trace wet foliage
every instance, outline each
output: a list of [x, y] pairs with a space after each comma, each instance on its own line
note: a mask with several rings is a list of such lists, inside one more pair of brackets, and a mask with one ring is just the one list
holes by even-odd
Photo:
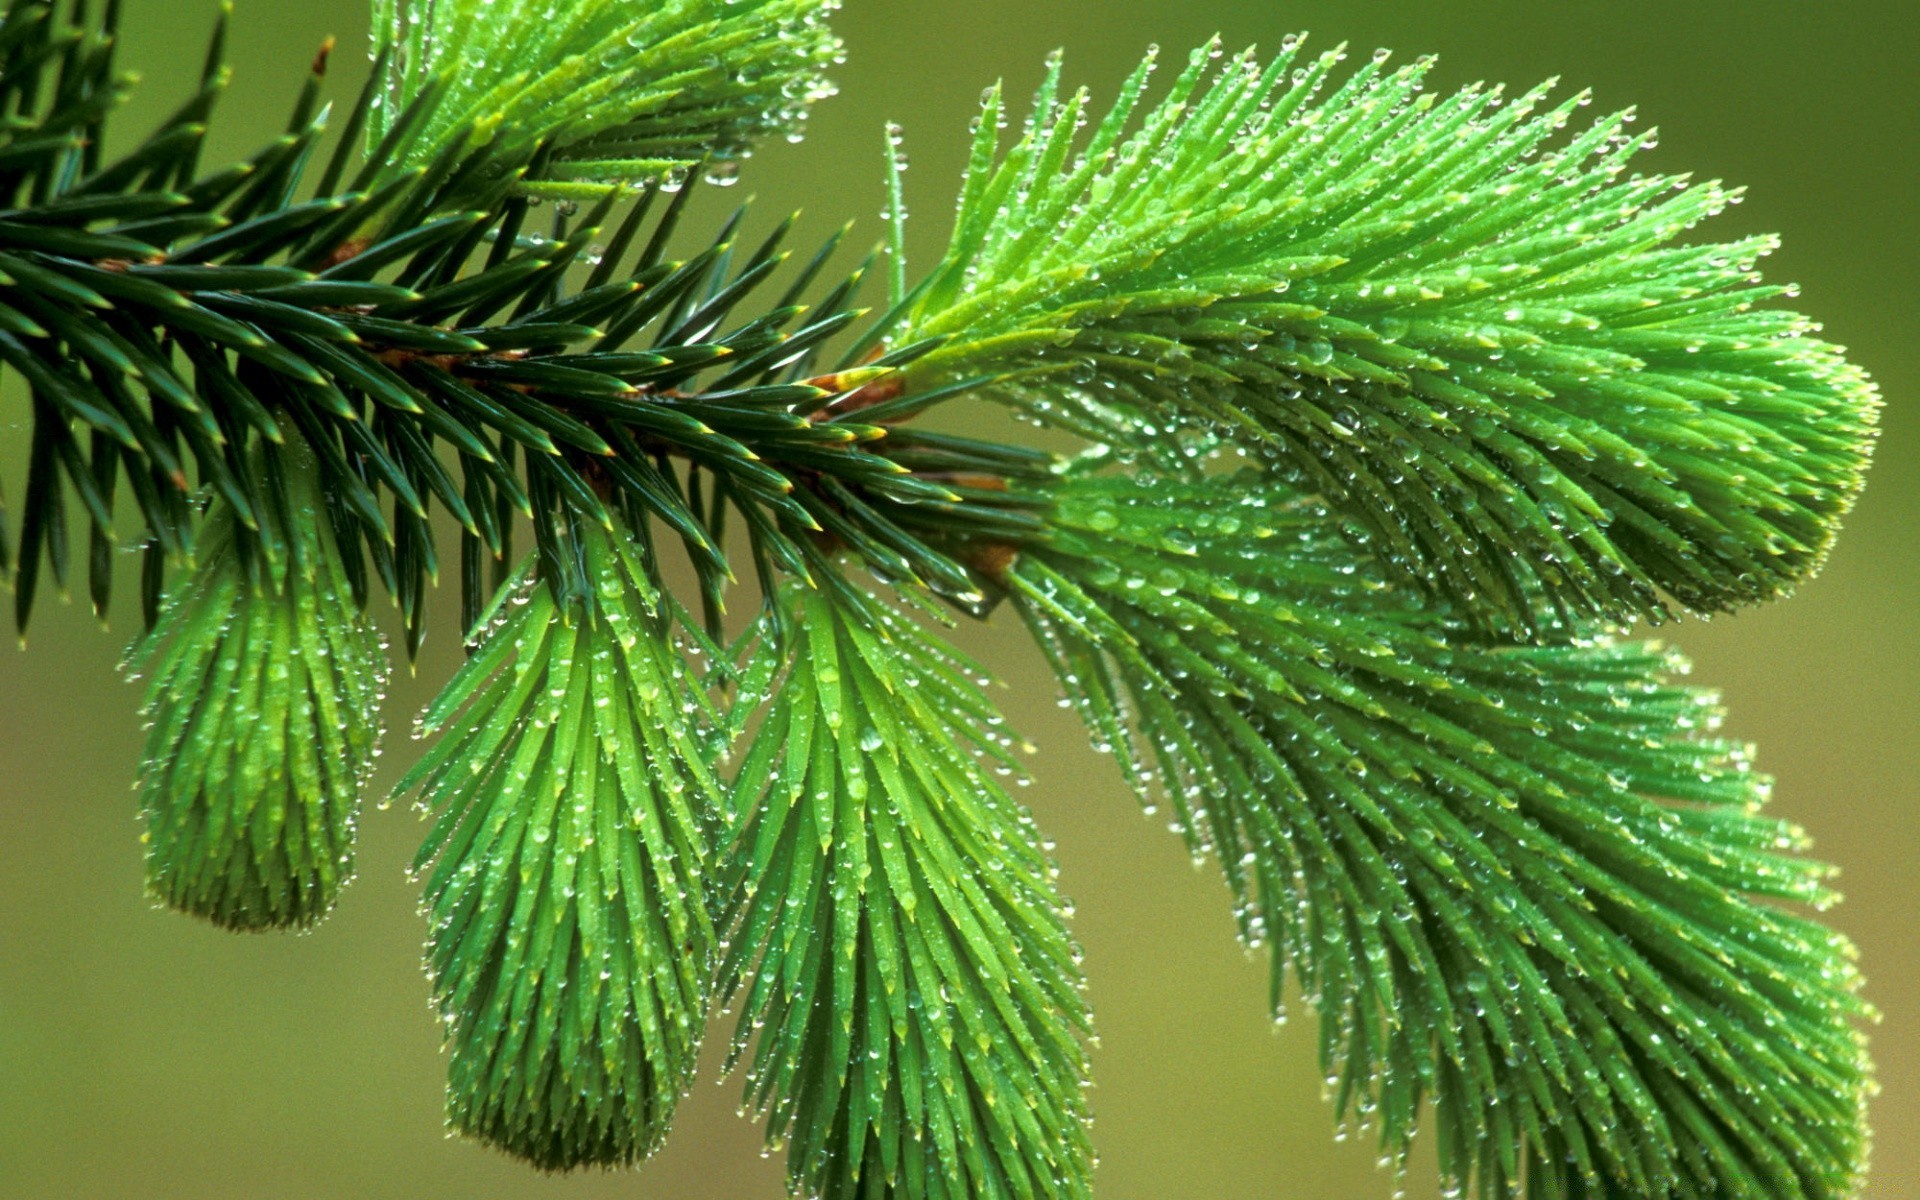
[[[1755, 271], [1773, 241], [1692, 238], [1738, 191], [1634, 170], [1629, 113], [1576, 122], [1585, 95], [1425, 90], [1431, 63], [1200, 48], [1156, 98], [1151, 55], [1108, 109], [1062, 89], [1057, 57], [1017, 133], [1000, 87], [985, 92], [948, 250], [918, 277], [904, 260], [904, 146], [889, 127], [890, 244], [849, 267], [837, 236], [790, 258], [794, 221], [743, 241], [744, 208], [705, 230], [686, 218], [695, 189], [731, 183], [755, 136], [797, 132], [839, 52], [824, 0], [377, 0], [373, 79], [335, 118], [320, 55], [281, 137], [240, 163], [204, 167], [201, 148], [228, 79], [221, 23], [198, 92], [113, 160], [104, 127], [133, 84], [114, 64], [118, 10], [13, 1], [0, 12], [0, 360], [30, 404], [19, 509], [0, 508], [0, 570], [23, 632], [44, 589], [72, 585], [82, 528], [88, 599], [110, 611], [115, 547], [136, 530], [150, 739], [139, 785], [154, 896], [231, 929], [309, 927], [339, 895], [376, 750], [387, 655], [363, 610], [384, 591], [416, 656], [444, 561], [457, 575], [466, 662], [418, 723], [425, 754], [397, 786], [429, 819], [419, 856], [431, 992], [447, 1034], [451, 1128], [548, 1170], [637, 1164], [663, 1142], [711, 1018], [732, 1016], [731, 1060], [797, 1195], [852, 1200], [1089, 1196], [1088, 1009], [1049, 842], [1005, 788], [1019, 745], [939, 625], [1012, 606], [1132, 788], [1226, 872], [1246, 941], [1271, 948], [1274, 1006], [1293, 983], [1319, 1015], [1326, 1080], [1340, 1122], [1375, 1128], [1389, 1166], [1430, 1119], [1447, 1189], [1480, 1197], [1847, 1197], [1861, 1186], [1869, 1076], [1851, 948], [1814, 915], [1833, 898], [1710, 695], [1672, 681], [1684, 665], [1627, 626], [1774, 599], [1816, 571], [1862, 480], [1878, 403], [1872, 382]], [[1083, 443], [1064, 455], [915, 420], [1000, 404]], [[884, 299], [860, 305], [884, 252]]]

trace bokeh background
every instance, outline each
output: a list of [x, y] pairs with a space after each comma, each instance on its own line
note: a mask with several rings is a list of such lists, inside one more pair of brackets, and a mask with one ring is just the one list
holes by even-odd
[[[1768, 273], [1804, 284], [1803, 303], [1878, 376], [1889, 402], [1877, 469], [1826, 574], [1786, 605], [1661, 631], [1693, 655], [1699, 679], [1725, 690], [1732, 733], [1759, 741], [1780, 811], [1809, 827], [1849, 897], [1833, 917], [1860, 945], [1883, 1022], [1874, 1033], [1884, 1092], [1876, 1102], [1875, 1200], [1920, 1195], [1920, 686], [1920, 353], [1916, 353], [1916, 161], [1920, 19], [1912, 0], [1618, 0], [1605, 4], [1501, 0], [848, 0], [839, 22], [851, 55], [804, 145], [766, 147], [727, 200], [756, 193], [762, 220], [804, 206], [803, 233], [819, 237], [850, 216], [879, 237], [881, 121], [903, 121], [910, 140], [911, 249], [925, 262], [938, 250], [979, 88], [1001, 75], [1025, 91], [1050, 47], [1069, 47], [1069, 80], [1110, 91], [1150, 41], [1181, 50], [1219, 29], [1236, 45], [1310, 27], [1320, 41], [1442, 54], [1438, 85], [1558, 76], [1663, 128], [1653, 165], [1750, 184], [1750, 199], [1717, 222], [1720, 237], [1777, 229], [1787, 236]], [[131, 781], [140, 747], [134, 692], [113, 670], [132, 609], [103, 634], [82, 606], [44, 601], [26, 651], [0, 650], [0, 1197], [219, 1200], [230, 1197], [654, 1197], [660, 1200], [775, 1200], [781, 1167], [758, 1153], [758, 1129], [736, 1116], [737, 1084], [701, 1083], [665, 1152], [641, 1173], [546, 1178], [441, 1133], [439, 1041], [418, 963], [422, 929], [402, 867], [422, 829], [404, 809], [366, 814], [359, 878], [334, 918], [311, 937], [236, 938], [150, 908], [142, 896]], [[961, 636], [1008, 684], [999, 695], [1013, 723], [1042, 745], [1029, 798], [1057, 842], [1103, 1037], [1095, 1060], [1099, 1193], [1108, 1200], [1363, 1200], [1393, 1191], [1365, 1137], [1337, 1144], [1316, 1076], [1312, 1019], [1274, 1027], [1264, 1011], [1264, 966], [1235, 947], [1223, 885], [1124, 795], [1117, 772], [1059, 709], [1038, 657], [1006, 616]], [[342, 94], [365, 72], [366, 0], [240, 0], [231, 58], [241, 73], [215, 142], [238, 154], [276, 131], [306, 63], [325, 35], [340, 37], [335, 78]], [[195, 73], [214, 0], [128, 0], [124, 58], [148, 80], [122, 129], [151, 121], [178, 102]], [[414, 676], [397, 678], [389, 714], [398, 731], [447, 673], [458, 651], [441, 625]], [[19, 486], [23, 416], [16, 396], [0, 402], [0, 476]], [[1408, 1183], [1415, 1200], [1435, 1194], [1424, 1157]], [[396, 733], [384, 780], [414, 753]]]

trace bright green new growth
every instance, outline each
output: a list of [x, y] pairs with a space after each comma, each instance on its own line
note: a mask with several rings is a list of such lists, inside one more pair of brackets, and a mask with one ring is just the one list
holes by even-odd
[[1851, 946], [1819, 924], [1768, 902], [1825, 903], [1824, 867], [1785, 854], [1804, 845], [1798, 830], [1758, 815], [1767, 787], [1741, 747], [1702, 736], [1719, 722], [1712, 696], [1662, 681], [1685, 664], [1644, 645], [1589, 639], [1538, 646], [1491, 643], [1411, 591], [1330, 529], [1324, 510], [1257, 475], [1203, 483], [1069, 476], [1058, 489], [1048, 539], [1013, 568], [1013, 596], [1096, 735], [1117, 747], [1143, 800], [1170, 803], [1192, 846], [1218, 855], [1236, 895], [1243, 936], [1273, 946], [1273, 1002], [1289, 966], [1322, 1022], [1322, 1060], [1341, 1117], [1378, 1124], [1383, 1149], [1403, 1161], [1426, 1099], [1436, 1103], [1442, 1173], [1480, 1195], [1578, 1195], [1831, 1197], [1858, 1186], [1866, 1074]]
[[1081, 145], [1088, 95], [1057, 101], [1059, 62], [1053, 62], [1022, 137], [1000, 150], [1001, 93], [987, 94], [950, 247], [905, 312], [900, 337], [950, 339], [909, 369], [916, 386], [991, 373], [997, 394], [1038, 416], [1152, 460], [1177, 455], [1177, 423], [1203, 424], [1360, 521], [1386, 562], [1495, 628], [1529, 631], [1548, 609], [1615, 620], [1665, 614], [1662, 591], [1692, 610], [1711, 611], [1772, 598], [1815, 570], [1860, 483], [1875, 411], [1874, 386], [1795, 313], [1755, 306], [1793, 289], [1761, 284], [1753, 266], [1774, 240], [1676, 245], [1679, 236], [1739, 197], [1715, 184], [1626, 173], [1631, 157], [1653, 137], [1625, 133], [1631, 113], [1613, 114], [1557, 143], [1585, 93], [1540, 112], [1548, 86], [1506, 103], [1496, 87], [1439, 96], [1420, 90], [1432, 60], [1388, 71], [1383, 52], [1342, 80], [1339, 50], [1304, 60], [1292, 38], [1266, 67], [1249, 51], [1225, 60], [1207, 84], [1218, 43], [1199, 50], [1164, 99], [1135, 120], [1154, 60], [1149, 58]]
[[[732, 1057], [749, 1061], [748, 1098], [767, 1118], [770, 1144], [786, 1144], [794, 1193], [831, 1200], [889, 1196], [950, 1200], [1087, 1196], [1091, 1163], [1083, 1095], [1085, 1014], [1077, 959], [1049, 863], [1029, 818], [992, 776], [1018, 770], [999, 719], [969, 676], [974, 669], [927, 631], [835, 576], [818, 589], [790, 584], [777, 601], [794, 629], [778, 685], [733, 786], [739, 833], [717, 900], [732, 943], [719, 972], [723, 988], [742, 997]], [[749, 690], [743, 702], [756, 709], [763, 697]]]
[[[390, 52], [390, 85], [371, 122], [374, 138], [397, 137], [382, 156], [391, 166], [422, 165], [451, 144], [480, 132], [499, 139], [506, 155], [544, 145], [551, 157], [535, 170], [533, 190], [550, 195], [592, 195], [654, 176], [682, 177], [700, 162], [727, 164], [749, 153], [752, 138], [784, 128], [797, 138], [808, 105], [833, 93], [823, 71], [841, 52], [825, 21], [838, 0], [645, 0], [375, 0], [375, 34]], [[425, 94], [433, 98], [426, 112], [409, 107]], [[714, 177], [731, 178], [731, 165], [720, 165]]]
[[[155, 629], [129, 654], [129, 671], [149, 678], [144, 701], [149, 727], [139, 786], [145, 833], [147, 888], [155, 899], [228, 928], [252, 930], [310, 926], [328, 913], [352, 873], [357, 813], [380, 739], [378, 712], [388, 668], [382, 641], [354, 606], [337, 549], [323, 519], [313, 463], [299, 450], [259, 455], [258, 469], [284, 479], [287, 510], [265, 509], [263, 531], [238, 530], [229, 512], [211, 517], [202, 534], [199, 564], [168, 596]], [[262, 555], [261, 540], [270, 539], [281, 552], [269, 560]]]
[[[1341, 1118], [1376, 1123], [1389, 1163], [1430, 1118], [1447, 1184], [1483, 1197], [1841, 1200], [1860, 1185], [1868, 1077], [1850, 949], [1801, 910], [1832, 898], [1739, 746], [1714, 739], [1712, 700], [1666, 682], [1677, 660], [1614, 637], [1625, 620], [1768, 599], [1814, 570], [1859, 482], [1877, 403], [1871, 383], [1751, 273], [1770, 240], [1690, 247], [1677, 239], [1735, 194], [1632, 174], [1623, 116], [1558, 137], [1579, 102], [1419, 91], [1427, 69], [1301, 59], [1295, 39], [1270, 66], [1204, 46], [1156, 106], [1143, 67], [1089, 134], [1052, 65], [1027, 129], [1003, 148], [1000, 90], [988, 93], [948, 255], [910, 288], [895, 157], [888, 313], [858, 329], [864, 263], [832, 279], [840, 237], [786, 266], [793, 221], [741, 242], [744, 207], [695, 242], [690, 170], [724, 183], [752, 134], [793, 126], [835, 50], [823, 0], [378, 0], [377, 67], [324, 158], [323, 53], [282, 136], [238, 164], [202, 171], [209, 116], [227, 81], [220, 23], [199, 93], [111, 160], [105, 117], [132, 85], [114, 66], [117, 6], [0, 4], [0, 363], [29, 394], [31, 431], [17, 523], [0, 511], [0, 568], [23, 630], [40, 589], [70, 582], [69, 515], [86, 519], [90, 600], [107, 612], [122, 506], [143, 520], [151, 736], [142, 781], [155, 894], [234, 928], [307, 924], [342, 882], [386, 664], [361, 612], [376, 584], [396, 599], [411, 657], [430, 628], [448, 529], [458, 526], [459, 625], [471, 656], [421, 722], [434, 741], [401, 785], [433, 818], [421, 854], [433, 999], [447, 1023], [451, 1126], [546, 1169], [632, 1164], [661, 1144], [715, 995], [740, 1004], [732, 1051], [798, 1194], [843, 1200], [1079, 1200], [1092, 1188], [1081, 977], [1046, 844], [997, 779], [1020, 770], [970, 665], [858, 579], [859, 570], [977, 617], [1010, 598], [1135, 788], [1223, 863], [1246, 938], [1273, 946], [1273, 1003], [1291, 976], [1320, 1013], [1324, 1067]], [[1078, 458], [913, 425], [918, 414], [967, 396], [1000, 400], [1091, 443]], [[714, 661], [732, 587], [751, 570], [759, 608], [739, 661]], [[664, 585], [663, 547], [692, 567], [703, 629]]]
[[708, 703], [669, 632], [671, 615], [630, 535], [584, 523], [575, 528], [579, 587], [556, 599], [556, 587], [524, 578], [502, 593], [499, 609], [476, 635], [475, 651], [421, 720], [435, 744], [395, 790], [418, 793], [436, 819], [418, 857], [430, 926], [428, 964], [451, 1048], [448, 1107], [452, 1127], [548, 1169], [633, 1164], [657, 1148], [693, 1072], [707, 1014], [714, 931], [705, 903], [709, 840], [721, 810]]

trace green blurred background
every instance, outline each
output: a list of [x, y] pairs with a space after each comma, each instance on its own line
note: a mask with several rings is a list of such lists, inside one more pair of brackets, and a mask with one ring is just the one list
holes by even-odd
[[[1915, 396], [1916, 160], [1920, 18], [1912, 0], [1616, 0], [1612, 4], [1394, 0], [849, 0], [839, 22], [851, 55], [804, 145], [766, 147], [728, 201], [753, 191], [770, 214], [804, 206], [803, 234], [819, 237], [851, 215], [867, 240], [879, 235], [881, 121], [903, 121], [910, 141], [911, 246], [923, 263], [937, 251], [979, 88], [1001, 75], [1026, 90], [1048, 48], [1069, 47], [1069, 78], [1109, 92], [1150, 41], [1183, 49], [1219, 29], [1231, 43], [1275, 44], [1286, 31], [1442, 57], [1437, 85], [1558, 76], [1664, 129], [1654, 164], [1751, 185], [1749, 201], [1718, 221], [1719, 237], [1776, 229], [1787, 236], [1768, 273], [1804, 284], [1803, 304], [1878, 377], [1890, 404], [1874, 479], [1825, 575], [1789, 604], [1662, 631], [1694, 656], [1699, 680], [1725, 690], [1732, 734], [1757, 740], [1778, 783], [1776, 809], [1809, 827], [1849, 897], [1833, 918], [1859, 943], [1883, 1022], [1874, 1033], [1881, 1078], [1872, 1198], [1920, 1197], [1920, 960], [1911, 926], [1920, 904], [1920, 417]], [[406, 811], [370, 812], [364, 822], [360, 877], [336, 915], [312, 937], [237, 938], [152, 909], [142, 897], [131, 782], [140, 745], [134, 691], [113, 672], [131, 609], [104, 636], [80, 605], [43, 602], [27, 651], [0, 651], [0, 1197], [655, 1197], [661, 1200], [772, 1200], [780, 1195], [780, 1164], [758, 1155], [758, 1130], [736, 1117], [737, 1085], [700, 1084], [665, 1152], [641, 1174], [548, 1178], [441, 1135], [438, 1036], [418, 964], [422, 928], [402, 868], [421, 829]], [[1057, 843], [1103, 1036], [1095, 1062], [1099, 1193], [1108, 1200], [1265, 1197], [1334, 1200], [1389, 1196], [1393, 1185], [1364, 1136], [1336, 1144], [1316, 1076], [1313, 1023], [1304, 1013], [1276, 1030], [1264, 1013], [1264, 966], [1235, 947], [1223, 885], [1124, 795], [1118, 775], [1060, 709], [1038, 658], [1005, 615], [961, 636], [1010, 686], [999, 694], [1013, 723], [1043, 746], [1029, 798]], [[365, 71], [365, 0], [240, 0], [231, 58], [241, 73], [215, 142], [235, 154], [275, 132], [315, 46], [334, 33], [341, 93]], [[124, 55], [148, 80], [122, 128], [142, 126], [176, 103], [195, 74], [213, 0], [128, 0]], [[441, 625], [415, 676], [396, 680], [389, 714], [398, 731], [452, 666], [455, 641]], [[0, 474], [18, 489], [22, 414], [17, 398], [0, 402]], [[1429, 1160], [1417, 1158], [1409, 1194], [1433, 1196]], [[412, 755], [401, 731], [388, 771]]]

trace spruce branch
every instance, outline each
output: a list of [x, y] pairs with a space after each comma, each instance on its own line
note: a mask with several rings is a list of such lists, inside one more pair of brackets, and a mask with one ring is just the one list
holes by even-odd
[[[324, 121], [317, 73], [298, 101], [285, 137], [239, 165], [201, 177], [193, 161], [224, 83], [218, 30], [203, 91], [120, 161], [90, 165], [83, 121], [120, 99], [121, 88], [91, 36], [18, 15], [11, 81], [27, 97], [27, 64], [58, 53], [99, 91], [50, 97], [33, 128], [75, 130], [0, 179], [15, 194], [63, 180], [67, 199], [0, 213], [0, 324], [0, 359], [27, 377], [39, 412], [18, 552], [0, 559], [15, 583], [16, 622], [27, 624], [44, 560], [62, 584], [69, 573], [64, 518], [69, 493], [85, 508], [97, 546], [112, 544], [111, 492], [124, 476], [151, 534], [146, 606], [152, 612], [168, 566], [192, 553], [196, 483], [218, 495], [250, 529], [269, 500], [245, 468], [250, 447], [302, 436], [317, 454], [336, 534], [358, 598], [376, 577], [402, 605], [411, 655], [426, 632], [426, 599], [443, 561], [430, 513], [444, 507], [462, 527], [463, 629], [511, 573], [514, 517], [531, 517], [544, 559], [561, 559], [549, 516], [564, 502], [606, 524], [608, 506], [663, 523], [689, 547], [713, 614], [734, 572], [720, 545], [725, 510], [741, 511], [755, 565], [801, 571], [800, 540], [819, 532], [824, 482], [891, 499], [953, 502], [954, 494], [863, 448], [886, 432], [829, 409], [839, 393], [806, 381], [822, 345], [850, 324], [861, 268], [805, 303], [839, 238], [805, 262], [776, 303], [744, 321], [733, 314], [779, 278], [788, 224], [755, 248], [734, 247], [741, 211], [701, 251], [679, 260], [666, 253], [691, 192], [658, 177], [631, 196], [608, 191], [578, 220], [561, 212], [547, 235], [526, 231], [531, 201], [517, 186], [550, 168], [560, 143], [520, 138], [518, 124], [470, 123], [430, 145], [429, 162], [394, 168], [390, 155], [438, 106], [433, 94], [418, 96], [358, 167], [353, 137], [383, 102], [376, 78], [348, 114], [344, 141], [302, 200]], [[851, 392], [913, 357], [910, 350], [829, 378]], [[612, 237], [581, 279], [605, 223]], [[949, 570], [945, 590], [966, 590]], [[611, 225], [617, 201], [634, 201]]]
[[1494, 641], [1395, 582], [1392, 571], [1341, 536], [1325, 511], [1261, 475], [1198, 483], [1089, 476], [1061, 481], [1045, 539], [1013, 565], [1008, 587], [1098, 741], [1117, 750], [1143, 800], [1170, 805], [1191, 846], [1217, 856], [1233, 889], [1243, 937], [1273, 946], [1273, 1003], [1290, 968], [1322, 1021], [1322, 1060], [1339, 1117], [1378, 1125], [1383, 1150], [1402, 1164], [1425, 1102], [1435, 1104], [1442, 1176], [1479, 1196], [1532, 1195], [1845, 1197], [1860, 1186], [1867, 1077], [1852, 949], [1837, 933], [1781, 904], [1826, 906], [1826, 868], [1785, 853], [1805, 846], [1799, 830], [1759, 815], [1768, 782], [1752, 771], [1747, 748], [1706, 736], [1720, 720], [1712, 696], [1664, 681], [1685, 663], [1650, 646], [1594, 637], [1535, 646]]
[[821, 586], [789, 585], [781, 596], [792, 627], [772, 697], [733, 785], [736, 832], [719, 909], [731, 943], [720, 970], [721, 989], [742, 1003], [732, 1059], [749, 1062], [748, 1097], [767, 1118], [770, 1144], [787, 1146], [789, 1182], [798, 1195], [936, 1198], [1067, 1197], [1089, 1195], [1091, 1154], [1085, 1130], [1083, 1034], [1088, 1030], [1077, 963], [1053, 874], [1029, 818], [996, 782], [993, 771], [1018, 770], [1001, 723], [953, 650], [826, 568], [815, 573]]
[[[118, 10], [12, 1], [0, 21], [0, 365], [24, 383], [32, 416], [18, 517], [0, 510], [0, 568], [24, 630], [43, 579], [70, 584], [69, 520], [85, 521], [88, 597], [106, 615], [120, 508], [140, 514], [150, 736], [142, 783], [154, 893], [236, 929], [311, 924], [349, 873], [353, 813], [372, 755], [384, 658], [362, 612], [376, 581], [400, 606], [409, 656], [422, 644], [451, 517], [469, 659], [420, 722], [433, 744], [399, 786], [433, 818], [421, 854], [433, 998], [447, 1024], [453, 1128], [548, 1169], [637, 1163], [664, 1138], [715, 995], [741, 1005], [732, 1051], [798, 1194], [912, 1200], [1089, 1195], [1085, 1004], [1047, 845], [997, 778], [1020, 767], [972, 669], [931, 630], [852, 581], [862, 570], [928, 610], [983, 615], [1010, 597], [1134, 788], [1222, 861], [1247, 939], [1272, 943], [1275, 1003], [1290, 970], [1321, 1014], [1325, 1065], [1341, 1118], [1373, 1120], [1396, 1162], [1430, 1102], [1447, 1182], [1482, 1195], [1841, 1198], [1860, 1183], [1867, 1074], [1850, 949], [1803, 909], [1832, 899], [1797, 830], [1760, 815], [1767, 786], [1669, 655], [1616, 639], [1618, 623], [1769, 599], [1815, 570], [1863, 470], [1877, 401], [1870, 381], [1753, 272], [1770, 239], [1698, 246], [1682, 239], [1738, 193], [1633, 173], [1625, 113], [1561, 136], [1582, 99], [1421, 91], [1430, 63], [1339, 72], [1340, 55], [1196, 53], [1161, 102], [1145, 102], [1151, 58], [1098, 120], [1052, 62], [1024, 130], [1004, 140], [1000, 89], [987, 93], [947, 255], [915, 285], [906, 273], [898, 132], [890, 127], [888, 310], [867, 321], [857, 296], [876, 259], [833, 270], [844, 231], [790, 263], [791, 222], [746, 243], [743, 207], [699, 237], [686, 227], [697, 174], [726, 183], [752, 137], [796, 126], [837, 52], [822, 0], [378, 0], [374, 76], [335, 126], [319, 55], [280, 137], [234, 165], [202, 167], [203, 141], [228, 82], [221, 20], [197, 92], [119, 158], [104, 155], [106, 121], [132, 87], [113, 62]], [[933, 408], [984, 396], [1082, 437], [1081, 460], [914, 423]], [[715, 651], [746, 563], [759, 587], [739, 659]], [[700, 615], [665, 586], [676, 551], [691, 564]]]
[[906, 373], [909, 389], [987, 374], [994, 394], [1034, 415], [1163, 465], [1196, 450], [1182, 423], [1239, 446], [1362, 522], [1384, 561], [1493, 628], [1525, 632], [1555, 611], [1614, 620], [1667, 615], [1663, 592], [1688, 609], [1714, 611], [1775, 597], [1816, 569], [1861, 480], [1877, 402], [1872, 384], [1799, 315], [1764, 304], [1794, 289], [1761, 284], [1754, 265], [1773, 239], [1690, 245], [1676, 239], [1740, 197], [1717, 184], [1627, 171], [1652, 136], [1627, 133], [1631, 113], [1612, 114], [1560, 140], [1586, 93], [1548, 107], [1546, 85], [1508, 102], [1497, 88], [1438, 95], [1421, 90], [1432, 60], [1390, 70], [1381, 55], [1341, 78], [1339, 49], [1308, 59], [1292, 37], [1270, 63], [1202, 46], [1156, 107], [1143, 108], [1153, 56], [1127, 81], [1114, 108], [1097, 116], [1085, 91], [1060, 99], [1060, 60], [1052, 60], [1023, 132], [1003, 148], [1001, 91], [986, 94], [948, 252], [899, 313], [894, 337], [948, 339]]
[[435, 745], [396, 787], [396, 794], [417, 793], [436, 818], [418, 857], [430, 927], [428, 963], [450, 1043], [448, 1114], [451, 1127], [549, 1169], [635, 1164], [659, 1146], [679, 1097], [690, 1087], [706, 1016], [714, 934], [704, 882], [724, 798], [710, 765], [718, 752], [706, 698], [670, 632], [673, 614], [632, 537], [585, 520], [576, 523], [573, 583], [516, 581], [476, 637], [475, 651], [421, 720]]

